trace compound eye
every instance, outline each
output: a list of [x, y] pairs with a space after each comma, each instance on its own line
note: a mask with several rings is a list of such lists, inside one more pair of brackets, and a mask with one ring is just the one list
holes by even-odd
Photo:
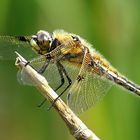
[[42, 54], [46, 54], [49, 50], [51, 46], [52, 40], [53, 40], [52, 37], [48, 32], [42, 30], [40, 31], [35, 35], [33, 35], [31, 40], [30, 43], [32, 47], [32, 49], [36, 51], [37, 53]]
[[39, 31], [37, 34], [37, 40], [40, 42], [51, 42], [51, 36], [48, 32], [44, 31]]

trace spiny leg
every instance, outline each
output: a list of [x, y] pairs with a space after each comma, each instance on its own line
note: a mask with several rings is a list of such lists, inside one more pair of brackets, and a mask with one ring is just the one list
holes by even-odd
[[[63, 72], [66, 77], [68, 81], [68, 85], [67, 86], [61, 93], [57, 98], [58, 98], [62, 95], [63, 95], [64, 92], [68, 89], [72, 82], [68, 74], [63, 65], [59, 62], [57, 62], [58, 64], [58, 66], [61, 72]], [[63, 82], [62, 86], [64, 84]], [[61, 80], [62, 80], [62, 79], [61, 78]], [[60, 87], [59, 86], [59, 88], [60, 88]]]
[[[58, 70], [61, 80], [61, 84], [54, 90], [56, 92], [60, 87], [61, 89], [61, 87], [64, 83], [65, 82], [63, 72], [61, 69], [61, 68], [58, 63], [56, 63]], [[47, 99], [46, 98], [37, 106], [40, 107], [45, 103]], [[50, 106], [49, 108], [51, 108]]]
[[[26, 62], [25, 66], [30, 65], [33, 69], [37, 71], [38, 73], [43, 74], [48, 66], [51, 59], [51, 56], [50, 58], [49, 54], [45, 55], [42, 55], [36, 58]], [[40, 63], [40, 62], [44, 62], [45, 60], [45, 62], [42, 67], [38, 70], [34, 67], [34, 65]], [[49, 55], [49, 59], [48, 57]]]
[[38, 73], [43, 74], [48, 66], [50, 61], [51, 60], [46, 60], [46, 61], [43, 66], [42, 66], [38, 72]]
[[61, 89], [61, 87], [64, 83], [65, 82], [63, 72], [61, 67], [59, 63], [59, 62], [56, 63], [58, 70], [61, 80], [61, 81], [60, 85], [53, 91], [57, 91], [60, 87]]
[[[68, 74], [63, 65], [59, 62], [57, 62], [57, 66], [60, 67], [57, 69], [60, 69], [60, 72], [61, 70], [66, 77], [68, 81], [68, 85], [67, 86], [61, 93], [62, 94], [59, 94], [57, 98], [53, 101], [52, 105], [47, 109], [50, 110], [55, 103], [58, 99], [58, 98], [62, 96], [67, 89], [69, 88], [72, 83], [72, 82], [69, 76], [68, 75]], [[64, 83], [60, 86], [58, 87], [60, 88]]]
[[44, 98], [44, 100], [38, 105], [36, 106], [40, 108], [46, 101], [48, 99]]

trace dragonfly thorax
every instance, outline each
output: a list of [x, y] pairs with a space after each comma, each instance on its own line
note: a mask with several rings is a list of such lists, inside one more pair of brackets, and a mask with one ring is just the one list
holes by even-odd
[[31, 40], [30, 43], [33, 50], [34, 50], [39, 54], [45, 54], [49, 52], [51, 46], [52, 38], [51, 36], [48, 32], [41, 30], [39, 31], [38, 31], [36, 35], [33, 35]]

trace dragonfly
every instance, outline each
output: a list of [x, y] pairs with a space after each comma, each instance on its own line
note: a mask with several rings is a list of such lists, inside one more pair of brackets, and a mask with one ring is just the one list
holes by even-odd
[[[66, 32], [63, 30], [56, 30], [51, 33], [43, 30], [39, 30], [36, 35], [24, 36], [0, 36], [0, 42], [3, 42], [0, 48], [3, 48], [3, 51], [0, 52], [0, 59], [10, 58], [10, 54], [6, 52], [10, 49], [9, 48], [17, 50], [22, 46], [29, 45], [25, 48], [31, 48], [32, 52], [35, 52], [36, 56], [29, 60], [28, 63], [30, 65], [41, 74], [45, 76], [48, 81], [50, 85], [55, 91], [59, 93], [58, 97], [55, 101], [64, 93], [67, 92], [67, 103], [72, 110], [78, 115], [84, 112], [102, 99], [113, 84], [118, 85], [129, 91], [135, 95], [140, 96], [140, 86], [129, 80], [124, 76], [116, 69], [97, 51], [93, 48], [91, 44], [84, 39], [78, 35], [71, 33]], [[26, 75], [21, 74], [22, 81], [26, 83]], [[31, 54], [29, 53], [25, 53], [25, 50], [23, 50], [23, 56]], [[9, 43], [8, 48], [2, 47], [7, 43]], [[14, 45], [17, 47], [10, 47]], [[3, 53], [5, 49], [6, 53]]]

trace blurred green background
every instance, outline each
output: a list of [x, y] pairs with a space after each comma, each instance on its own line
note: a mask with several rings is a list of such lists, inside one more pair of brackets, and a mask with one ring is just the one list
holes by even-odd
[[[140, 1], [136, 0], [101, 0], [103, 1], [95, 0], [71, 0], [67, 1], [63, 0], [26, 0], [22, 1], [18, 0], [2, 0], [0, 6], [0, 35], [26, 35], [35, 34], [38, 30], [43, 29], [51, 32], [56, 29], [63, 29], [69, 32], [72, 32], [81, 36], [86, 39], [110, 61], [119, 71], [127, 76], [127, 77], [140, 84], [140, 5]], [[0, 61], [0, 140], [73, 140], [74, 138], [69, 134], [68, 130], [63, 122], [56, 112], [52, 109], [51, 111], [47, 111], [48, 104], [42, 108], [37, 108], [37, 105], [41, 102], [43, 98], [34, 87], [23, 86], [19, 84], [16, 77], [17, 69], [14, 65], [14, 61]], [[126, 91], [114, 86], [104, 98], [104, 99], [93, 108], [81, 115], [81, 118], [85, 123], [92, 130], [103, 140], [140, 140], [140, 99], [130, 94]]]

